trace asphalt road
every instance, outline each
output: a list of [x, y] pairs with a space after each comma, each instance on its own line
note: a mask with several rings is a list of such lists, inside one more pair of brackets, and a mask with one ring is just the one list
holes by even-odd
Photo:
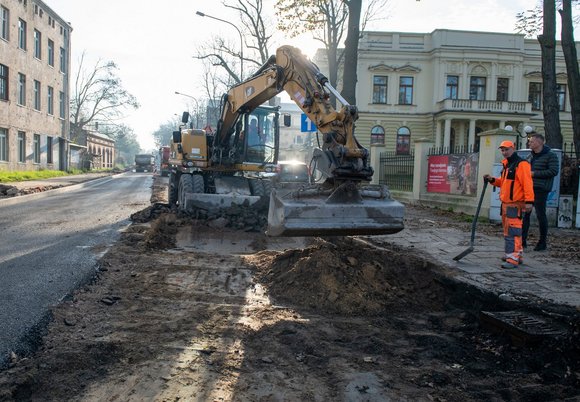
[[119, 236], [119, 231], [129, 225], [129, 215], [150, 205], [152, 174], [136, 173], [125, 173], [70, 187], [33, 195], [18, 197], [19, 202], [0, 203], [0, 366], [8, 360], [11, 352], [21, 355], [30, 350], [36, 341], [44, 323], [49, 319], [49, 308], [60, 301], [74, 290], [91, 279], [94, 275], [98, 259]]

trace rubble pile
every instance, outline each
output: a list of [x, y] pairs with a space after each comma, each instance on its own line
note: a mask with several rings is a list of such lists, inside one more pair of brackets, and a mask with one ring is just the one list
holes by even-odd
[[183, 213], [199, 221], [205, 221], [207, 226], [218, 229], [227, 227], [245, 232], [262, 232], [266, 229], [268, 212], [269, 198], [263, 197], [259, 201], [250, 206], [247, 201], [241, 205], [232, 204], [230, 207], [210, 210], [199, 208]]

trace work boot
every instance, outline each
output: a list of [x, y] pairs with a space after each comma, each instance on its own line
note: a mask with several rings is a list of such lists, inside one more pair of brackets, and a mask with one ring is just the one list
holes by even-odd
[[547, 244], [544, 242], [538, 242], [534, 248], [534, 251], [545, 251], [547, 248]]
[[518, 268], [518, 265], [513, 264], [509, 262], [504, 262], [506, 263], [501, 264], [501, 268], [508, 269], [514, 269]]
[[[524, 263], [523, 257], [519, 257], [518, 259], [518, 263], [519, 265], [523, 265]], [[500, 259], [504, 262], [508, 261], [506, 260], [508, 259], [504, 256]]]

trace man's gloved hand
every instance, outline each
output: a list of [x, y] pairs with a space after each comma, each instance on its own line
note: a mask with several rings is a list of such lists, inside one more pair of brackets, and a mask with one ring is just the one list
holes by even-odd
[[491, 175], [487, 174], [486, 173], [483, 177], [484, 181], [490, 183], [491, 183], [495, 180], [494, 179]]
[[533, 208], [533, 204], [525, 204], [525, 212], [529, 213], [530, 212], [531, 212]]

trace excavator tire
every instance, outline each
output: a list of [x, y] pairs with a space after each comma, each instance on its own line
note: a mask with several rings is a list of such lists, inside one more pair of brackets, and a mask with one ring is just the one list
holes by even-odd
[[183, 211], [186, 209], [186, 193], [194, 193], [194, 186], [193, 175], [187, 174], [182, 174], [179, 181], [178, 193], [179, 201], [178, 208]]
[[250, 189], [253, 196], [261, 196], [259, 197], [265, 196], [265, 190], [261, 180], [257, 179], [250, 179], [249, 182]]
[[178, 200], [178, 186], [176, 182], [175, 175], [172, 173], [169, 174], [168, 193], [168, 202], [170, 206], [176, 205]]
[[192, 176], [192, 180], [193, 186], [192, 192], [197, 193], [203, 193], [205, 192], [205, 188], [204, 179], [202, 175], [196, 174]]

